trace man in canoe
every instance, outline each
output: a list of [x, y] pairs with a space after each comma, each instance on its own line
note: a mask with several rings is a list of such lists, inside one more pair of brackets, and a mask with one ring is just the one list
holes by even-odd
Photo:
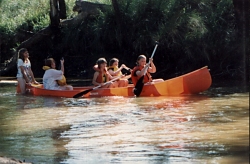
[[60, 60], [61, 64], [61, 70], [55, 70], [56, 66], [55, 62], [53, 58], [47, 58], [45, 62], [45, 66], [43, 66], [43, 68], [45, 71], [44, 75], [43, 76], [43, 81], [44, 89], [55, 90], [73, 90], [73, 88], [71, 85], [67, 85], [66, 82], [66, 80], [64, 74], [64, 60], [62, 59]]
[[109, 81], [113, 79], [114, 77], [113, 78], [107, 70], [107, 62], [105, 58], [99, 58], [97, 61], [97, 69], [94, 65], [94, 68], [96, 72], [94, 74], [92, 81], [93, 85], [99, 86], [97, 85], [99, 85], [103, 88], [113, 88], [118, 87], [118, 85], [117, 81], [106, 83]]
[[[158, 82], [165, 81], [162, 79], [155, 79], [153, 80], [150, 74], [150, 73], [154, 73], [156, 72], [156, 68], [153, 62], [153, 59], [151, 58], [149, 58], [150, 63], [146, 63], [146, 59], [147, 59], [145, 55], [139, 55], [136, 62], [137, 66], [134, 67], [131, 74], [132, 74], [131, 78], [134, 85], [136, 85], [139, 78], [143, 76], [145, 74], [143, 81], [143, 83], [148, 84]], [[146, 75], [145, 73], [146, 71]]]

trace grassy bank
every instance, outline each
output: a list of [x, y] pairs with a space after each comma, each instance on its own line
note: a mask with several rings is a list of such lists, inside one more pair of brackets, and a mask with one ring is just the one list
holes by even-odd
[[[28, 32], [36, 32], [49, 25], [50, 21], [49, 14], [49, 1], [47, 0], [37, 0], [33, 1], [27, 0], [17, 1], [1, 0], [0, 5], [1, 6], [0, 11], [0, 30], [2, 34], [7, 34], [12, 35], [17, 34], [18, 30], [22, 30]], [[67, 6], [67, 11], [68, 17], [72, 16], [74, 14], [73, 13], [72, 9], [75, 2], [75, 0], [66, 0]]]

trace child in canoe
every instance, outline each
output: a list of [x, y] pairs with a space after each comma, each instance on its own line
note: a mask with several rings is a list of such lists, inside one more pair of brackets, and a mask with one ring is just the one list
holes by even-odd
[[[153, 80], [150, 74], [150, 73], [154, 73], [156, 72], [156, 68], [153, 62], [153, 59], [151, 58], [149, 58], [150, 63], [146, 63], [146, 59], [147, 59], [145, 55], [139, 55], [136, 62], [137, 66], [134, 67], [131, 74], [133, 75], [131, 76], [133, 84], [136, 85], [137, 81], [145, 74], [143, 81], [143, 82], [148, 84], [152, 83], [159, 82], [163, 81], [163, 79], [155, 79]], [[146, 75], [145, 73], [146, 71]]]
[[[122, 64], [120, 68], [118, 67], [119, 61], [117, 58], [112, 58], [109, 63], [109, 67], [105, 68], [112, 77], [113, 78], [111, 79], [116, 78], [120, 76], [124, 77], [121, 71], [124, 68], [129, 71], [132, 69], [128, 68], [125, 64]], [[124, 87], [128, 86], [128, 80], [126, 80], [130, 77], [125, 78], [127, 79], [121, 78], [116, 81], [116, 82], [119, 88], [120, 87]], [[92, 68], [96, 71], [100, 71], [100, 70], [98, 66], [99, 65], [96, 65]]]
[[55, 62], [53, 58], [47, 58], [45, 62], [45, 66], [43, 66], [43, 68], [45, 71], [44, 75], [43, 76], [43, 84], [45, 89], [54, 90], [73, 90], [73, 87], [70, 85], [68, 85], [66, 84], [66, 80], [64, 74], [64, 59], [60, 60], [61, 64], [61, 70], [55, 70], [56, 66]]
[[93, 67], [95, 71], [92, 81], [93, 84], [97, 86], [97, 85], [101, 85], [103, 89], [104, 88], [113, 88], [118, 87], [118, 83], [116, 81], [108, 83], [109, 84], [103, 85], [107, 82], [113, 79], [114, 79], [107, 70], [107, 62], [105, 58], [99, 58], [97, 61], [96, 65]]
[[[119, 60], [116, 58], [112, 58], [109, 63], [109, 65], [108, 70], [111, 76], [116, 77], [121, 76], [122, 74], [121, 70], [124, 68], [129, 71], [132, 69], [129, 68], [124, 64], [121, 65], [120, 68], [118, 67], [119, 63]], [[118, 83], [118, 87], [127, 87], [128, 85], [128, 80], [123, 78], [122, 78], [117, 81]]]

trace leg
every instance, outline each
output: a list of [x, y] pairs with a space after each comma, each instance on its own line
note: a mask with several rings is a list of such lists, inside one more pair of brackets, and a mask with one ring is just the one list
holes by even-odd
[[66, 87], [66, 90], [73, 90], [73, 86], [69, 85], [64, 86]]
[[118, 81], [118, 87], [124, 87], [128, 86], [128, 80], [124, 79], [122, 79]]
[[124, 79], [124, 87], [127, 87], [128, 85], [128, 80], [126, 79]]
[[154, 84], [159, 82], [163, 82], [165, 80], [161, 79], [153, 79], [152, 82], [149, 82], [145, 83], [145, 85], [149, 85]]
[[20, 77], [17, 78], [18, 83], [21, 93], [21, 94], [25, 94], [26, 92], [26, 82], [24, 78]]
[[118, 83], [118, 87], [124, 87], [124, 80], [120, 80], [116, 82]]
[[155, 83], [159, 82], [163, 82], [165, 80], [161, 79], [153, 79], [152, 83], [153, 81]]
[[110, 88], [114, 88], [118, 87], [118, 82], [116, 81], [114, 82], [113, 82], [107, 87]]
[[70, 85], [65, 85], [63, 86], [59, 86], [58, 89], [61, 90], [73, 90], [73, 87]]

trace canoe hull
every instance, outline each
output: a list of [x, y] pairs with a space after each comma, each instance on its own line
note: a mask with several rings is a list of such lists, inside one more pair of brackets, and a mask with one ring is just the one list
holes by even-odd
[[[211, 86], [212, 80], [207, 66], [184, 75], [174, 78], [153, 84], [148, 85], [144, 85], [143, 89], [140, 96], [144, 97], [153, 96], [170, 96], [188, 94], [196, 94], [202, 92], [206, 90]], [[72, 98], [76, 94], [84, 90], [92, 88], [94, 86], [82, 87], [74, 87], [73, 91], [61, 90], [47, 90], [42, 88], [42, 85], [38, 85], [36, 86], [32, 86], [28, 87], [28, 92], [35, 96], [50, 96], [63, 97]], [[123, 96], [125, 97], [134, 96], [133, 92], [134, 86], [130, 83], [128, 87], [110, 88], [101, 88], [94, 90], [83, 96], [84, 97], [92, 97], [113, 96]]]

